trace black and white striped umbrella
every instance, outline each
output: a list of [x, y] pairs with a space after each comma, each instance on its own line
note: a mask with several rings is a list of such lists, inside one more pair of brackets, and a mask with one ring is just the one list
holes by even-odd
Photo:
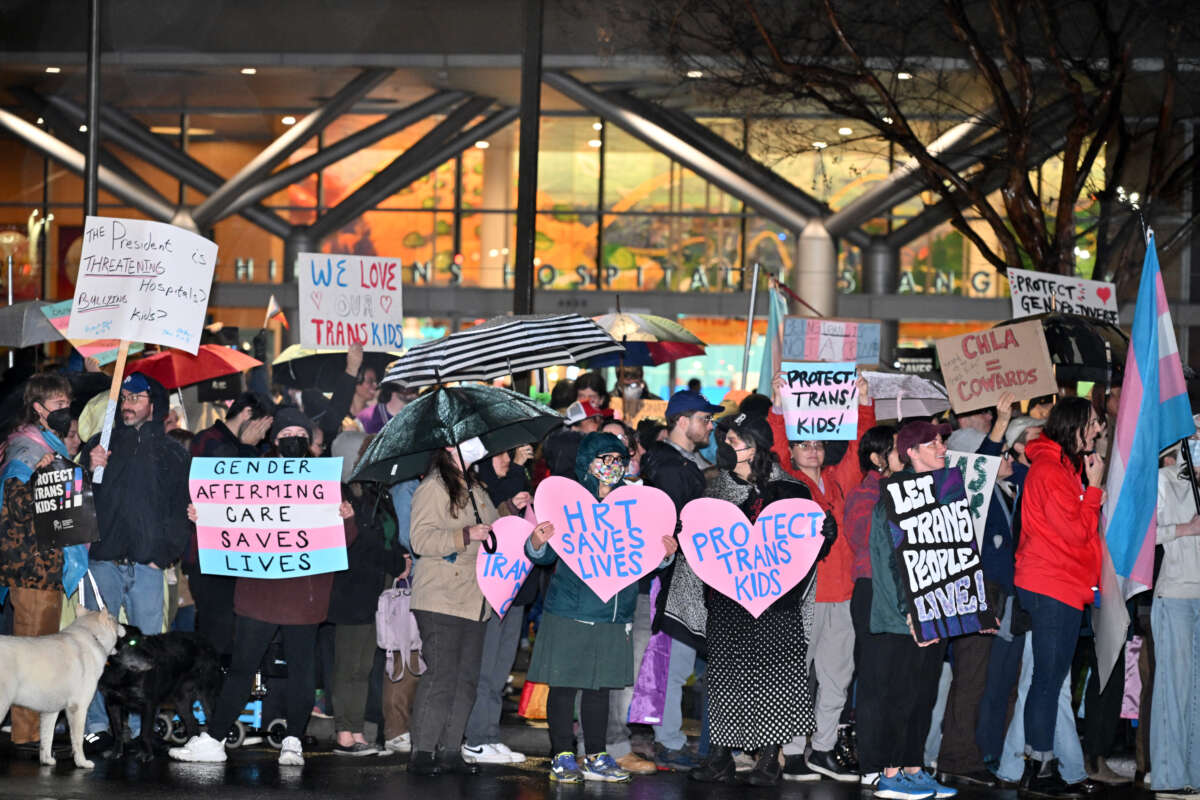
[[515, 373], [552, 366], [575, 364], [597, 355], [621, 351], [623, 346], [592, 320], [576, 314], [496, 317], [476, 326], [415, 347], [391, 364], [382, 382], [398, 382], [410, 387], [462, 381], [489, 381]]

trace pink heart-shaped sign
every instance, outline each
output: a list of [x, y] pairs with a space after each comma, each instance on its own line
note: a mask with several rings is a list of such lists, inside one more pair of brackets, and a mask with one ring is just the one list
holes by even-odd
[[393, 303], [393, 298], [389, 295], [382, 295], [379, 299], [379, 305], [385, 314], [389, 313]]
[[603, 501], [597, 501], [584, 486], [566, 478], [554, 476], [543, 480], [536, 491], [534, 506], [538, 522], [552, 521], [555, 532], [549, 543], [563, 562], [582, 579], [601, 600], [606, 602], [622, 589], [657, 569], [665, 556], [662, 537], [673, 534], [676, 523], [675, 506], [662, 490], [644, 486], [630, 485], [613, 490]]
[[739, 507], [725, 500], [703, 498], [689, 502], [683, 509], [679, 543], [690, 567], [704, 583], [735, 601], [756, 618], [803, 579], [813, 567], [824, 541], [820, 531], [825, 514], [816, 502], [805, 499], [789, 499], [773, 502], [760, 512], [754, 524], [749, 522]]
[[1104, 302], [1107, 303], [1112, 294], [1111, 288], [1107, 287], [1100, 287], [1095, 290], [1096, 295]]
[[496, 553], [489, 553], [481, 548], [476, 559], [476, 576], [479, 587], [490, 605], [501, 618], [506, 614], [532, 568], [532, 563], [525, 555], [524, 546], [534, 527], [532, 522], [517, 516], [504, 516], [496, 520], [491, 526], [497, 542]]
[[319, 311], [322, 298], [322, 293], [317, 291], [310, 292], [310, 298], [315, 306]]

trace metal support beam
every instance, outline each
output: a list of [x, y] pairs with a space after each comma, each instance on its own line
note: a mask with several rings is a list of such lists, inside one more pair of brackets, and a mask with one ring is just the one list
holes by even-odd
[[467, 101], [452, 112], [430, 132], [368, 181], [319, 218], [311, 226], [312, 235], [317, 241], [324, 238], [363, 214], [403, 187], [430, 170], [435, 164], [413, 174], [414, 166], [424, 166], [431, 153], [491, 104], [494, 99], [477, 97]]
[[634, 112], [617, 98], [599, 93], [572, 77], [559, 72], [546, 72], [543, 79], [546, 83], [571, 99], [612, 123], [706, 179], [752, 206], [759, 212], [797, 234], [807, 226], [810, 218], [790, 203], [782, 200], [760, 185], [757, 180], [720, 162], [711, 155], [660, 125]]
[[369, 69], [363, 71], [340, 90], [322, 107], [312, 112], [295, 124], [221, 186], [196, 208], [193, 215], [201, 229], [210, 226], [229, 202], [254, 183], [264, 177], [304, 143], [377, 86], [393, 72], [389, 69]]
[[96, 216], [99, 160], [99, 149], [100, 133], [99, 124], [100, 86], [100, 50], [101, 0], [89, 0], [88, 12], [89, 37], [88, 42], [86, 75], [87, 89], [87, 142], [84, 178], [84, 216]]
[[374, 144], [382, 139], [450, 106], [466, 97], [467, 93], [456, 91], [440, 91], [396, 112], [374, 124], [321, 149], [315, 154], [266, 177], [258, 184], [247, 189], [217, 214], [214, 222], [241, 211], [245, 207], [284, 189], [315, 172]]
[[[84, 154], [43, 130], [6, 110], [0, 109], [0, 126], [42, 154], [62, 164], [77, 174], [84, 175], [86, 170], [86, 158]], [[175, 214], [175, 208], [160, 197], [151, 196], [102, 165], [97, 164], [97, 186], [158, 221], [171, 222]]]
[[534, 259], [536, 240], [536, 199], [538, 179], [538, 162], [540, 142], [543, 22], [544, 12], [544, 0], [523, 0], [524, 33], [521, 63], [520, 116], [516, 233], [514, 263], [513, 311], [517, 314], [532, 314], [534, 310]]

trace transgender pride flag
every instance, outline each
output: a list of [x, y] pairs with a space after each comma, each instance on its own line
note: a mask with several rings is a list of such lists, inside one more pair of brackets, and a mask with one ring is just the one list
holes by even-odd
[[1116, 663], [1125, 640], [1129, 621], [1124, 600], [1152, 587], [1156, 536], [1158, 461], [1159, 452], [1179, 440], [1190, 436], [1195, 430], [1152, 233], [1148, 239], [1125, 370], [1106, 487], [1107, 497], [1103, 512], [1105, 531], [1100, 606], [1093, 614], [1096, 653], [1103, 686]]

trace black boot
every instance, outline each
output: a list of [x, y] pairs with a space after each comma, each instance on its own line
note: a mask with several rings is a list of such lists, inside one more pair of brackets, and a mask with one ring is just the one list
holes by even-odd
[[436, 755], [436, 762], [442, 772], [470, 775], [476, 775], [480, 773], [480, 767], [474, 763], [467, 762], [463, 759], [460, 749], [450, 750], [439, 750]]
[[769, 745], [759, 749], [756, 763], [753, 769], [743, 777], [739, 778], [741, 783], [753, 786], [775, 786], [779, 784], [782, 770], [779, 760], [780, 745]]
[[849, 773], [859, 773], [856, 734], [855, 724], [848, 724], [839, 727], [834, 753], [838, 761]]
[[438, 763], [434, 753], [427, 751], [413, 751], [410, 758], [407, 769], [411, 773], [424, 776], [436, 776], [442, 774], [442, 769]]
[[1080, 793], [1068, 786], [1059, 774], [1056, 759], [1042, 761], [1027, 757], [1024, 773], [1018, 787], [1020, 795], [1055, 798], [1064, 798], [1079, 797]]
[[732, 753], [728, 747], [713, 746], [708, 757], [702, 765], [689, 772], [689, 778], [696, 781], [709, 783], [714, 782], [732, 782], [736, 774], [736, 767]]

